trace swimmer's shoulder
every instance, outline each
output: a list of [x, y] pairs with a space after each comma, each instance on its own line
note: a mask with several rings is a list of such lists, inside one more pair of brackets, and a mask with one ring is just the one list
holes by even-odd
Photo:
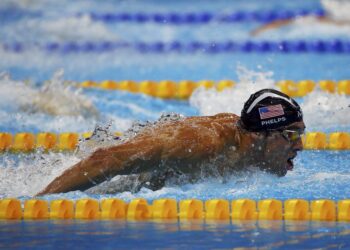
[[207, 116], [193, 116], [187, 117], [187, 119], [194, 120], [209, 119], [213, 120], [220, 119], [237, 119], [237, 121], [240, 117], [237, 115], [233, 113], [218, 113], [218, 114]]
[[240, 118], [238, 115], [231, 113], [220, 113], [213, 116], [212, 117], [212, 124], [216, 124], [216, 126], [218, 126], [222, 127], [222, 130], [227, 132], [236, 134], [238, 122]]
[[238, 115], [231, 113], [220, 113], [210, 116], [194, 116], [185, 118], [186, 122], [195, 122], [203, 123], [201, 122], [207, 123], [211, 123], [215, 122], [225, 124], [223, 123], [236, 124], [240, 118]]
[[220, 119], [224, 120], [237, 121], [241, 118], [237, 115], [232, 113], [219, 113], [217, 114], [213, 116], [212, 115], [213, 119], [217, 119], [220, 120]]

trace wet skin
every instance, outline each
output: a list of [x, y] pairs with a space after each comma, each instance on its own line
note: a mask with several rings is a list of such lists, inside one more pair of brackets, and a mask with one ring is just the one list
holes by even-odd
[[[282, 176], [286, 175], [286, 166], [288, 159], [295, 156], [297, 151], [302, 149], [301, 140], [290, 143], [279, 132], [263, 133], [254, 133], [246, 131], [239, 126], [239, 117], [229, 113], [225, 113], [212, 116], [189, 117], [182, 120], [163, 123], [146, 129], [124, 143], [114, 146], [97, 150], [90, 156], [68, 169], [60, 176], [55, 179], [41, 192], [36, 195], [66, 192], [76, 190], [86, 190], [117, 175], [142, 174], [153, 172], [158, 172], [159, 176], [149, 175], [150, 181], [155, 181], [154, 190], [162, 187], [166, 179], [174, 173], [179, 173], [192, 177], [188, 178], [194, 180], [201, 174], [204, 165], [212, 175], [218, 174], [223, 175], [227, 172], [231, 173], [242, 170], [248, 166], [258, 166], [263, 170]], [[305, 128], [304, 123], [300, 122], [291, 125], [288, 129], [297, 128]]]

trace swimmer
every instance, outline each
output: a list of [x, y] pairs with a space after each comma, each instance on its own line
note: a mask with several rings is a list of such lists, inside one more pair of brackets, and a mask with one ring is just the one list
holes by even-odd
[[288, 170], [293, 170], [293, 159], [297, 156], [297, 152], [303, 149], [301, 138], [305, 129], [301, 108], [294, 100], [279, 91], [271, 89], [263, 89], [251, 95], [244, 105], [240, 117], [231, 113], [222, 113], [212, 116], [189, 117], [180, 119], [156, 123], [152, 126], [145, 128], [133, 137], [117, 145], [96, 150], [92, 155], [68, 169], [61, 175], [55, 179], [42, 191], [36, 195], [67, 192], [77, 190], [83, 191], [118, 175], [133, 175], [137, 174], [146, 178], [142, 181], [151, 185], [153, 190], [162, 188], [166, 180], [175, 175], [187, 176], [189, 181], [193, 183], [203, 170], [203, 166], [207, 167], [209, 173], [226, 176], [253, 166], [257, 167], [264, 171], [281, 176], [285, 176]]
[[15, 81], [11, 79], [11, 75], [6, 72], [0, 72], [0, 91], [4, 97], [6, 97], [8, 103], [18, 104], [20, 110], [29, 113], [44, 113], [53, 116], [81, 116], [87, 118], [93, 118], [98, 119], [100, 115], [93, 103], [85, 96], [81, 94], [81, 89], [76, 89], [72, 88], [73, 83], [64, 81], [63, 78], [64, 70], [59, 70], [54, 73], [52, 78], [44, 83], [40, 88], [34, 86], [28, 82]]
[[338, 26], [346, 26], [350, 27], [350, 19], [348, 13], [350, 6], [350, 0], [322, 0], [321, 3], [324, 8], [326, 12], [324, 16], [310, 16], [300, 17], [297, 19], [293, 18], [291, 19], [286, 19], [276, 20], [259, 27], [251, 32], [251, 35], [254, 36], [258, 35], [264, 32], [269, 30], [276, 29], [295, 23], [296, 21], [305, 20], [314, 21], [312, 22], [319, 23], [328, 24]]

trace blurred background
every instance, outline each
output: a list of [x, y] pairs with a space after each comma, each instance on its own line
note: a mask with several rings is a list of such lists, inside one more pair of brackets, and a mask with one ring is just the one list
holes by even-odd
[[[0, 32], [2, 45], [0, 66], [2, 70], [10, 72], [14, 79], [40, 81], [49, 80], [57, 69], [63, 68], [65, 72], [65, 79], [77, 81], [92, 80], [121, 79], [140, 80], [150, 79], [155, 80], [171, 79], [176, 80], [189, 79], [194, 80], [211, 79], [215, 80], [228, 79], [238, 80], [236, 68], [239, 63], [251, 70], [273, 71], [275, 79], [291, 79], [295, 80], [308, 79], [316, 80], [325, 79], [341, 79], [348, 76], [344, 66], [348, 64], [348, 53], [330, 53], [333, 55], [319, 55], [317, 48], [320, 42], [346, 42], [350, 35], [349, 25], [336, 25], [332, 23], [318, 22], [317, 18], [335, 12], [341, 12], [349, 7], [346, 1], [335, 1], [343, 4], [329, 7], [326, 1], [313, 0], [307, 1], [283, 1], [271, 0], [266, 4], [259, 1], [192, 1], [126, 1], [108, 0], [103, 2], [90, 0], [64, 1], [57, 2], [37, 0], [15, 1], [6, 0], [1, 2], [1, 20], [2, 28]], [[283, 42], [309, 41], [314, 45], [310, 50], [317, 53], [275, 53], [260, 53], [255, 53], [263, 48], [249, 49], [249, 43], [243, 50], [235, 47], [250, 41], [259, 45], [263, 42], [272, 41], [283, 47]], [[266, 30], [253, 35], [254, 31], [265, 24], [278, 20], [295, 19], [292, 23], [278, 28]], [[346, 14], [336, 19], [346, 20]], [[349, 51], [347, 42], [343, 49]]]

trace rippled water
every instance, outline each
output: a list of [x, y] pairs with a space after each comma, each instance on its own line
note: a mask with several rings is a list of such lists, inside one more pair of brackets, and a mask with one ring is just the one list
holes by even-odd
[[[136, 51], [120, 50], [107, 53], [51, 53], [35, 48], [21, 52], [7, 51], [0, 45], [0, 91], [0, 131], [15, 133], [24, 131], [35, 133], [45, 131], [60, 133], [93, 131], [97, 126], [106, 127], [111, 131], [125, 132], [136, 122], [154, 122], [163, 114], [172, 112], [186, 116], [215, 114], [221, 112], [232, 112], [239, 115], [244, 102], [251, 93], [265, 87], [275, 87], [274, 83], [281, 79], [341, 80], [350, 78], [348, 67], [350, 60], [349, 54], [325, 54], [307, 53], [303, 54], [245, 53], [211, 54], [193, 53], [142, 54]], [[239, 23], [212, 23], [204, 25], [161, 25], [154, 23], [106, 23], [93, 21], [88, 15], [77, 16], [76, 13], [103, 12], [192, 12], [209, 11], [215, 13], [224, 13], [235, 11], [321, 9], [322, 5], [317, 1], [283, 1], [271, 0], [267, 5], [256, 1], [204, 1], [200, 4], [184, 1], [169, 2], [159, 1], [138, 2], [132, 1], [62, 1], [58, 2], [9, 0], [0, 2], [0, 20], [3, 25], [0, 31], [0, 43], [45, 44], [51, 42], [90, 41], [94, 42], [105, 41], [151, 42], [156, 41], [223, 41], [304, 40], [311, 41], [321, 40], [349, 39], [349, 26], [338, 26], [316, 22], [314, 18], [299, 18], [288, 26], [252, 37], [250, 32], [262, 24], [257, 22]], [[299, 233], [259, 228], [214, 226], [218, 236], [206, 244], [198, 240], [213, 234], [211, 226], [198, 225], [199, 230], [189, 233], [178, 224], [170, 224], [169, 228], [175, 235], [167, 234], [166, 225], [146, 224], [145, 229], [139, 224], [84, 222], [42, 222], [36, 223], [2, 222], [0, 237], [11, 234], [0, 246], [22, 247], [24, 242], [35, 248], [39, 244], [49, 247], [49, 242], [55, 234], [66, 239], [67, 246], [72, 246], [72, 242], [92, 237], [99, 243], [113, 249], [116, 238], [123, 239], [121, 247], [127, 247], [130, 240], [147, 241], [152, 248], [152, 233], [145, 235], [143, 230], [154, 232], [156, 236], [165, 237], [170, 247], [177, 247], [171, 243], [173, 238], [182, 237], [184, 247], [190, 241], [206, 247], [214, 246], [231, 247], [230, 236], [240, 230], [240, 243], [232, 246], [254, 246], [283, 248], [307, 245], [318, 247], [326, 245], [340, 247], [331, 243], [347, 237], [348, 225], [312, 225]], [[294, 170], [281, 178], [257, 171], [249, 171], [237, 176], [229, 177], [227, 183], [217, 178], [204, 179], [194, 184], [170, 184], [157, 191], [144, 188], [135, 193], [127, 192], [106, 195], [77, 192], [44, 196], [48, 200], [62, 198], [77, 199], [85, 197], [98, 198], [117, 197], [128, 201], [136, 197], [143, 197], [150, 201], [163, 197], [180, 199], [191, 198], [203, 199], [220, 198], [230, 199], [241, 198], [263, 199], [272, 197], [280, 199], [295, 198], [316, 199], [320, 198], [343, 199], [350, 197], [350, 193], [346, 188], [350, 179], [350, 159], [348, 151], [304, 151], [297, 157]], [[15, 197], [25, 200], [39, 191], [66, 169], [80, 160], [95, 148], [102, 145], [97, 139], [93, 144], [82, 144], [82, 150], [72, 153], [38, 152], [26, 155], [5, 153], [0, 155], [0, 198]], [[108, 79], [157, 80], [170, 79], [174, 80], [231, 79], [237, 82], [235, 89], [218, 92], [211, 90], [197, 89], [188, 101], [162, 100], [143, 95], [123, 92], [75, 88], [79, 82], [88, 79], [98, 81]], [[303, 108], [307, 131], [350, 131], [350, 97], [327, 94], [317, 89], [307, 97], [297, 99]], [[33, 235], [46, 230], [53, 232], [37, 242]], [[78, 231], [73, 239], [61, 234], [64, 230]], [[23, 242], [13, 241], [19, 234], [23, 236]], [[112, 140], [108, 143], [120, 143]]]
[[143, 249], [176, 249], [180, 248], [203, 249], [226, 249], [231, 248], [268, 249], [314, 249], [318, 248], [325, 249], [347, 249], [349, 245], [349, 224], [340, 223], [298, 222], [291, 223], [278, 221], [272, 222], [261, 222], [220, 223], [215, 223], [198, 221], [186, 222], [169, 221], [153, 222], [97, 221], [69, 221], [16, 222], [0, 222], [0, 248], [29, 248], [33, 249], [60, 248], [87, 248], [92, 246], [106, 249], [137, 248], [141, 245]]
[[[155, 121], [164, 113], [174, 112], [185, 116], [198, 115], [210, 115], [222, 112], [231, 112], [239, 114], [244, 102], [252, 92], [268, 87], [275, 87], [274, 83], [279, 79], [288, 78], [296, 80], [306, 78], [317, 80], [329, 78], [334, 80], [348, 78], [347, 65], [350, 61], [349, 56], [333, 54], [288, 54], [232, 54], [225, 55], [179, 54], [151, 55], [125, 51], [113, 52], [109, 54], [48, 54], [34, 50], [20, 53], [2, 51], [0, 66], [3, 71], [0, 82], [1, 130], [13, 133], [25, 131], [32, 132], [48, 131], [58, 133], [69, 131], [76, 132], [92, 131], [98, 126], [110, 126], [110, 131], [126, 132], [135, 122]], [[4, 1], [1, 8], [16, 11], [18, 18], [4, 17], [5, 25], [3, 42], [38, 41], [63, 41], [110, 40], [145, 41], [149, 39], [164, 40], [196, 40], [205, 41], [227, 39], [244, 40], [250, 38], [249, 30], [261, 24], [253, 22], [229, 24], [187, 25], [171, 25], [124, 23], [110, 24], [91, 20], [85, 16], [75, 16], [78, 11], [82, 13], [92, 11], [103, 13], [112, 5], [118, 6], [120, 11], [137, 11], [140, 6], [136, 4], [130, 9], [125, 8], [124, 2], [109, 1], [94, 9], [95, 1], [77, 2], [61, 13], [62, 5], [44, 9], [43, 2], [32, 3], [19, 1], [12, 3]], [[177, 198], [191, 197], [202, 198], [223, 197], [228, 198], [243, 197], [258, 198], [270, 196], [280, 198], [296, 197], [305, 198], [321, 197], [325, 194], [336, 199], [348, 197], [342, 186], [348, 179], [348, 167], [347, 152], [303, 152], [297, 159], [295, 170], [282, 179], [259, 172], [254, 172], [231, 178], [230, 182], [223, 184], [219, 179], [204, 180], [200, 183], [180, 186], [168, 186], [156, 192], [144, 188], [136, 194], [126, 192], [116, 195], [126, 199], [141, 196], [151, 199], [169, 196]], [[102, 144], [98, 141], [73, 154], [41, 153], [30, 155], [2, 154], [0, 193], [1, 197], [12, 196], [23, 197], [35, 194], [59, 174]], [[218, 93], [213, 90], [197, 89], [188, 101], [162, 100], [132, 93], [75, 88], [80, 80], [127, 79], [141, 80], [146, 79], [190, 79], [194, 80], [211, 79], [217, 80], [226, 78], [234, 79], [237, 83], [234, 89]], [[311, 95], [297, 100], [303, 108], [307, 131], [349, 131], [350, 119], [348, 115], [350, 101], [348, 97], [328, 94], [316, 89]], [[317, 39], [320, 34], [316, 27], [310, 34], [307, 21], [300, 21], [290, 27], [294, 33], [290, 36], [283, 29], [274, 31], [273, 39]], [[324, 29], [323, 39], [344, 37], [349, 33], [342, 27], [329, 28], [322, 24], [316, 24]], [[206, 1], [206, 6], [217, 13], [225, 13], [223, 7], [227, 2], [223, 1], [214, 5]], [[236, 5], [229, 5], [233, 11], [238, 9], [248, 11], [257, 10], [251, 5], [241, 2]], [[156, 7], [154, 2], [144, 5], [147, 13], [162, 11], [163, 5]], [[299, 3], [299, 9], [321, 8], [315, 0], [311, 5]], [[168, 10], [178, 11], [183, 2], [167, 5]], [[63, 196], [79, 198], [88, 195], [80, 192], [74, 192]], [[271, 2], [271, 10], [279, 10], [277, 2]], [[311, 188], [297, 188], [307, 180]], [[332, 181], [319, 181], [320, 175], [326, 180], [338, 180], [335, 185]], [[288, 2], [282, 9], [295, 9]], [[310, 35], [305, 37], [300, 27]], [[265, 35], [253, 39], [265, 39]], [[123, 34], [123, 38], [117, 38], [119, 34]]]

